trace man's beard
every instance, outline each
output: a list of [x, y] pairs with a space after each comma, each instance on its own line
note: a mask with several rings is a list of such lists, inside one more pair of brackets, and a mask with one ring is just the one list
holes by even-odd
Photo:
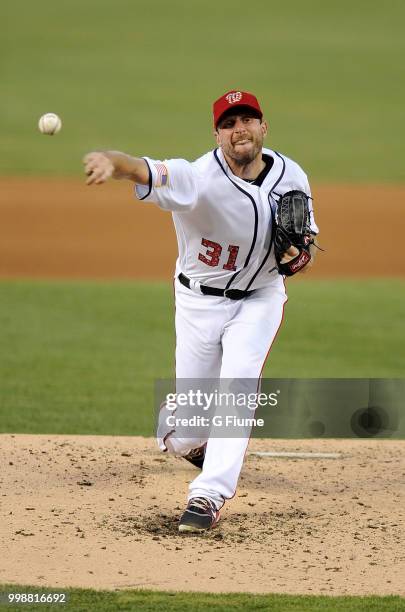
[[234, 154], [234, 153], [230, 156], [237, 166], [245, 166], [252, 162], [255, 158], [256, 157], [258, 152], [254, 149], [250, 150], [252, 151], [243, 154], [237, 155]]
[[251, 141], [253, 145], [250, 150], [238, 153], [235, 149], [230, 147], [230, 151], [226, 154], [233, 160], [236, 165], [241, 166], [245, 166], [252, 162], [258, 155], [262, 148], [262, 142]]

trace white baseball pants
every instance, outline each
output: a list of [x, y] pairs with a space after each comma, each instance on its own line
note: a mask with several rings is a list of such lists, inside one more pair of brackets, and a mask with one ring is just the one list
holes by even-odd
[[[176, 379], [259, 379], [268, 353], [282, 321], [284, 306], [287, 298], [281, 276], [268, 287], [257, 290], [247, 298], [237, 301], [226, 298], [198, 294], [185, 287], [176, 279], [175, 284], [176, 306]], [[249, 436], [229, 438], [208, 437], [203, 470], [191, 483], [189, 489], [189, 499], [198, 496], [208, 497], [220, 508], [226, 500], [234, 496], [249, 440]], [[160, 447], [174, 454], [183, 455], [204, 443], [206, 439], [178, 438], [175, 431], [165, 438], [164, 446], [160, 441]]]

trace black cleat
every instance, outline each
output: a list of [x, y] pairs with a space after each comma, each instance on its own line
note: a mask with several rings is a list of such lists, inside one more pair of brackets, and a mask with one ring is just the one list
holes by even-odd
[[207, 531], [213, 528], [218, 524], [220, 517], [220, 512], [212, 501], [203, 497], [196, 497], [189, 500], [187, 507], [180, 520], [179, 527], [179, 532], [186, 533], [198, 533]]
[[186, 455], [182, 457], [190, 462], [196, 467], [202, 470], [205, 457], [206, 447], [206, 443], [204, 445], [198, 448], [192, 450]]

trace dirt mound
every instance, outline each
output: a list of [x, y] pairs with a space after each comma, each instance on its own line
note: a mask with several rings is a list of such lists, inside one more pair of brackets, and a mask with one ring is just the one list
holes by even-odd
[[300, 459], [268, 458], [247, 454], [237, 496], [227, 503], [218, 528], [204, 535], [180, 535], [177, 530], [178, 519], [185, 506], [187, 484], [199, 472], [184, 460], [160, 454], [152, 439], [121, 437], [2, 435], [0, 447], [2, 471], [0, 478], [1, 548], [0, 582], [62, 587], [69, 586], [112, 589], [139, 588], [219, 592], [358, 594], [405, 594], [404, 515], [405, 441], [375, 440], [310, 440], [304, 441], [252, 440], [249, 450], [342, 452], [341, 459]]

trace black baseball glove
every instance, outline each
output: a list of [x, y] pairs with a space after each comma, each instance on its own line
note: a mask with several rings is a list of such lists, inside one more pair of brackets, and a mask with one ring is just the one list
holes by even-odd
[[[290, 191], [282, 195], [277, 205], [276, 218], [276, 226], [274, 246], [276, 260], [279, 273], [287, 276], [291, 276], [300, 271], [311, 260], [310, 245], [314, 243], [310, 228], [310, 216], [308, 202], [308, 197], [303, 191]], [[281, 263], [285, 252], [292, 246], [296, 247], [299, 252], [294, 258], [287, 262]]]

